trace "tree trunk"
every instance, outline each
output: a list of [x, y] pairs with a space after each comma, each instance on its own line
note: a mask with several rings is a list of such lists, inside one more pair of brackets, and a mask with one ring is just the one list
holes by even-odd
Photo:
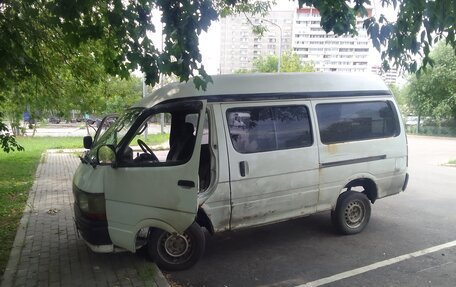
[[417, 130], [417, 134], [421, 133], [420, 132], [421, 117], [421, 116], [420, 112], [418, 115]]
[[85, 120], [86, 129], [87, 131], [87, 135], [90, 136], [90, 132], [89, 127], [87, 120]]
[[36, 132], [37, 126], [36, 121], [35, 124], [33, 126], [33, 130], [32, 137], [34, 137]]

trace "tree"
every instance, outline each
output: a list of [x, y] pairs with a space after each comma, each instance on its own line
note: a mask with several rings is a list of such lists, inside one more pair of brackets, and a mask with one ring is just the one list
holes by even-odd
[[11, 124], [12, 131], [15, 133], [20, 124], [23, 114], [26, 110], [35, 121], [44, 119], [51, 115], [67, 118], [72, 110], [78, 110], [83, 113], [96, 114], [102, 114], [118, 112], [130, 106], [142, 97], [142, 81], [139, 77], [131, 76], [129, 80], [110, 76], [103, 73], [98, 81], [89, 83], [75, 78], [70, 75], [65, 75], [63, 70], [61, 77], [64, 79], [59, 87], [52, 87], [59, 93], [59, 97], [42, 97], [53, 92], [42, 85], [40, 81], [23, 82], [19, 82], [15, 88], [4, 94], [6, 99], [3, 102], [0, 111], [4, 113], [6, 117]]
[[127, 80], [121, 79], [118, 77], [109, 77], [99, 85], [98, 89], [100, 90], [99, 94], [104, 104], [97, 105], [98, 109], [96, 112], [104, 114], [109, 113], [117, 113], [121, 111], [130, 106], [139, 100], [142, 96], [142, 81], [139, 77], [132, 76]]
[[393, 6], [398, 15], [396, 20], [387, 19], [383, 14], [378, 17], [369, 16], [365, 5], [370, 4], [370, 0], [356, 0], [352, 1], [338, 0], [299, 0], [299, 4], [312, 5], [320, 11], [322, 28], [327, 32], [333, 31], [337, 36], [345, 33], [356, 34], [356, 15], [366, 17], [363, 24], [375, 47], [380, 51], [383, 61], [383, 68], [387, 70], [390, 62], [411, 72], [416, 72], [419, 61], [417, 55], [423, 58], [422, 67], [426, 67], [429, 62], [432, 66], [432, 60], [429, 56], [431, 46], [440, 40], [445, 38], [447, 43], [456, 51], [455, 29], [456, 21], [456, 0], [422, 0], [418, 1], [410, 0], [381, 0], [381, 6]]
[[412, 75], [408, 82], [406, 89], [407, 93], [407, 101], [409, 105], [416, 114], [420, 116], [432, 116], [438, 119], [451, 118], [456, 118], [456, 56], [451, 46], [441, 42], [432, 51], [430, 55], [434, 60], [434, 65], [425, 69], [420, 75]]
[[[311, 72], [315, 71], [313, 63], [310, 62], [302, 64], [300, 60], [298, 55], [294, 53], [288, 52], [282, 55], [281, 59], [280, 68], [281, 72]], [[278, 61], [278, 57], [275, 55], [270, 55], [265, 57], [261, 57], [255, 60], [253, 64], [253, 72], [261, 72], [268, 73], [277, 72]]]
[[299, 56], [295, 53], [288, 52], [283, 54], [281, 60], [281, 71], [284, 72], [314, 72], [315, 70], [313, 62], [308, 62], [302, 63], [300, 60]]
[[[51, 79], [53, 70], [60, 63], [55, 61], [53, 55], [60, 55], [63, 63], [70, 57], [79, 53], [82, 45], [89, 44], [97, 49], [92, 49], [93, 55], [97, 62], [103, 63], [104, 68], [108, 74], [128, 77], [129, 72], [138, 68], [146, 74], [146, 83], [151, 84], [158, 83], [158, 72], [178, 75], [181, 81], [186, 81], [191, 76], [196, 76], [194, 83], [200, 86], [209, 79], [201, 63], [201, 56], [198, 49], [198, 35], [209, 27], [211, 21], [218, 17], [213, 1], [160, 1], [156, 0], [124, 1], [119, 0], [101, 1], [58, 0], [48, 1], [24, 0], [5, 0], [0, 3], [0, 87], [10, 84], [12, 79], [16, 80], [31, 75], [36, 75], [44, 79]], [[159, 52], [150, 38], [150, 32], [156, 32], [152, 20], [152, 8], [157, 8], [162, 12], [163, 30], [165, 36], [163, 52]], [[198, 71], [201, 77], [193, 72]]]
[[251, 72], [257, 72], [270, 73], [277, 72], [278, 61], [278, 57], [274, 55], [268, 55], [270, 56], [262, 57], [258, 58], [254, 60], [253, 65], [253, 71]]
[[[27, 78], [41, 82], [43, 86], [55, 83], [63, 66], [72, 64], [81, 55], [92, 57], [94, 62], [99, 63], [108, 75], [127, 77], [132, 70], [139, 69], [146, 75], [146, 83], [152, 85], [158, 82], [160, 73], [167, 75], [176, 75], [180, 81], [188, 81], [191, 76], [196, 87], [204, 89], [211, 79], [205, 72], [198, 46], [198, 35], [221, 16], [233, 13], [265, 13], [273, 1], [223, 0], [134, 0], [130, 1], [114, 0], [101, 1], [91, 0], [50, 0], [46, 1], [26, 0], [2, 0], [0, 4], [0, 91], [9, 93], [16, 84]], [[373, 45], [382, 52], [385, 69], [390, 61], [412, 71], [417, 70], [417, 54], [424, 56], [423, 65], [432, 64], [429, 55], [430, 47], [436, 41], [445, 37], [448, 44], [456, 51], [455, 31], [456, 1], [452, 0], [401, 0], [382, 0], [382, 4], [397, 7], [397, 21], [390, 21], [382, 15], [378, 19], [368, 15], [366, 7], [370, 0], [297, 0], [298, 5], [312, 5], [320, 11], [321, 25], [326, 32], [332, 31], [337, 35], [356, 34], [356, 15], [365, 17], [364, 25], [372, 40]], [[160, 9], [164, 36], [164, 48], [161, 52], [153, 43], [150, 36], [156, 29], [152, 22], [152, 9]], [[71, 68], [71, 75], [77, 78], [85, 73]], [[61, 97], [55, 91], [42, 97]]]
[[[93, 51], [98, 62], [103, 63], [105, 69], [109, 74], [127, 77], [130, 71], [138, 68], [146, 74], [146, 83], [153, 84], [158, 82], [160, 72], [168, 75], [176, 74], [182, 82], [188, 80], [190, 76], [196, 76], [193, 80], [198, 87], [204, 87], [205, 83], [210, 80], [203, 67], [198, 47], [198, 35], [221, 15], [244, 12], [265, 13], [273, 1], [219, 0], [195, 0], [191, 1], [149, 0], [124, 1], [118, 0], [101, 1], [59, 0], [43, 1], [29, 0], [5, 0], [0, 3], [0, 86], [5, 85], [8, 79], [15, 79], [32, 74], [42, 77], [48, 75], [53, 66], [43, 51], [43, 45], [64, 58], [68, 55], [78, 54], [80, 45], [96, 41], [99, 49]], [[364, 25], [372, 39], [373, 45], [379, 49], [384, 46], [383, 57], [412, 70], [416, 70], [417, 62], [413, 55], [423, 52], [425, 57], [422, 64], [426, 65], [429, 61], [429, 47], [437, 40], [445, 36], [447, 41], [454, 49], [456, 44], [454, 35], [455, 31], [456, 5], [454, 0], [421, 1], [403, 0], [382, 0], [382, 5], [397, 7], [397, 21], [389, 21], [382, 15], [378, 19], [369, 15], [365, 6], [371, 2], [367, 0], [298, 0], [297, 6], [312, 5], [321, 12], [321, 25], [326, 32], [334, 31], [336, 35], [348, 33], [356, 34], [356, 14], [365, 17]], [[164, 24], [164, 50], [160, 52], [151, 41], [149, 32], [155, 32], [155, 27], [152, 22], [152, 11], [155, 7], [162, 12], [161, 20]]]
[[404, 87], [399, 87], [398, 85], [394, 84], [388, 84], [388, 86], [395, 98], [397, 103], [398, 104], [403, 115], [405, 115], [409, 114], [409, 110], [407, 100], [406, 92]]
[[[3, 151], [7, 153], [8, 153], [16, 150], [21, 151], [25, 149], [17, 143], [15, 137], [10, 134], [8, 129], [6, 125], [2, 122], [0, 122], [0, 146]], [[2, 113], [0, 113], [0, 118], [2, 117]]]

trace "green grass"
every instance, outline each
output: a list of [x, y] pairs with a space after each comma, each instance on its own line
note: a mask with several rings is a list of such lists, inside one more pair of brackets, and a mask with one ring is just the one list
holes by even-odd
[[147, 145], [151, 147], [155, 145], [164, 144], [162, 143], [168, 142], [169, 138], [169, 134], [165, 133], [163, 134], [151, 134], [147, 136], [147, 140], [146, 141], [144, 135], [136, 136], [132, 142], [133, 145], [137, 143], [137, 139], [140, 139], [144, 141]]
[[456, 159], [455, 160], [451, 160], [447, 163], [450, 164], [456, 164]]
[[0, 150], [0, 249], [0, 274], [3, 274], [5, 268], [8, 260], [10, 249], [14, 240], [18, 224], [23, 212], [29, 191], [33, 183], [37, 166], [44, 151], [48, 149], [77, 148], [82, 148], [82, 137], [37, 137], [33, 138], [29, 137], [22, 138], [18, 138], [18, 142], [26, 149], [22, 152], [15, 152], [5, 153]]

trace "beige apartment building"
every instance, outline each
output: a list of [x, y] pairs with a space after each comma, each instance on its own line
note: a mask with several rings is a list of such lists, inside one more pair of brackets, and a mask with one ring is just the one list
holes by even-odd
[[[397, 70], [382, 74], [377, 65], [373, 63], [371, 54], [373, 47], [365, 29], [363, 29], [363, 18], [358, 18], [356, 23], [358, 30], [358, 36], [345, 35], [337, 36], [332, 33], [326, 33], [320, 26], [320, 15], [317, 9], [310, 7], [305, 7], [300, 9], [284, 11], [271, 11], [269, 15], [263, 19], [256, 17], [247, 17], [242, 14], [221, 19], [220, 67], [218, 71], [222, 74], [233, 73], [240, 70], [248, 70], [252, 69], [253, 62], [256, 58], [273, 54], [278, 56], [280, 41], [282, 42], [281, 48], [282, 52], [292, 51], [298, 55], [302, 62], [312, 62], [317, 71], [328, 72], [355, 72], [380, 74], [389, 83], [395, 82], [398, 76]], [[262, 37], [253, 33], [252, 26], [261, 24], [269, 28]], [[368, 14], [372, 16], [372, 9], [368, 9]]]
[[[280, 38], [282, 38], [282, 53], [288, 51], [292, 51], [292, 39], [293, 17], [294, 11], [271, 11], [267, 18], [262, 19], [258, 17], [248, 17], [243, 14], [227, 17], [221, 19], [220, 74], [234, 73], [238, 70], [251, 69], [254, 60], [260, 56], [275, 55], [279, 53]], [[252, 26], [261, 24], [268, 29], [261, 37], [253, 33]]]
[[[294, 52], [299, 55], [300, 59], [304, 62], [313, 62], [317, 71], [328, 72], [332, 71], [347, 72], [370, 72], [369, 53], [372, 45], [369, 40], [367, 33], [362, 27], [363, 23], [362, 19], [358, 18], [356, 23], [359, 34], [355, 36], [348, 35], [336, 36], [333, 32], [327, 33], [320, 27], [320, 15], [318, 10], [310, 7], [299, 9], [294, 13], [292, 46]], [[369, 14], [372, 13], [372, 9], [368, 9]]]

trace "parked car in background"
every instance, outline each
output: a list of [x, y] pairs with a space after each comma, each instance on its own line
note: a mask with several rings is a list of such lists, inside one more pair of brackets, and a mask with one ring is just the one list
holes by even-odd
[[87, 124], [91, 125], [95, 125], [98, 126], [100, 124], [101, 120], [102, 119], [96, 118], [88, 118], [84, 120]]
[[57, 117], [51, 117], [48, 119], [48, 123], [55, 124], [59, 124], [61, 121], [61, 119]]
[[418, 123], [418, 117], [416, 116], [407, 116], [406, 119], [406, 125], [417, 125]]

